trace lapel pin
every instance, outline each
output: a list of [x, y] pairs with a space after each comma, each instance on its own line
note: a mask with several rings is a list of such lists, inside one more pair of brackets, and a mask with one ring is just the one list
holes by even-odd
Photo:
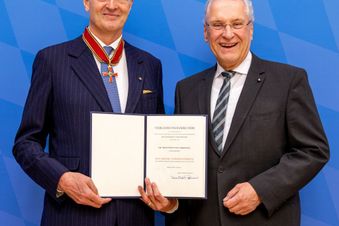
[[258, 78], [257, 81], [259, 83], [262, 81], [261, 78]]
[[138, 76], [138, 80], [141, 81], [144, 79], [140, 76], [139, 78]]

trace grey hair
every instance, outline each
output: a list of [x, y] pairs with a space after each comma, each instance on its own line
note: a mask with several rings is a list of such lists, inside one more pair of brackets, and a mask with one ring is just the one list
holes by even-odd
[[[252, 22], [254, 22], [254, 11], [253, 7], [252, 0], [242, 0], [244, 3], [246, 7], [246, 12]], [[205, 7], [205, 13], [204, 20], [206, 23], [206, 18], [207, 10], [209, 6], [214, 0], [207, 0]]]

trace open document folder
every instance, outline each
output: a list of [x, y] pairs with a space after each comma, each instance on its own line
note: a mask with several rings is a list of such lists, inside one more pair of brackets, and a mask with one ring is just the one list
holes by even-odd
[[207, 116], [195, 115], [133, 115], [106, 113], [91, 113], [92, 126], [91, 133], [91, 177], [99, 191], [99, 195], [105, 197], [139, 197], [140, 195], [137, 189], [138, 185], [144, 186], [144, 178], [148, 177], [151, 181], [156, 183], [162, 195], [167, 197], [188, 198], [206, 198], [206, 194], [207, 128]]

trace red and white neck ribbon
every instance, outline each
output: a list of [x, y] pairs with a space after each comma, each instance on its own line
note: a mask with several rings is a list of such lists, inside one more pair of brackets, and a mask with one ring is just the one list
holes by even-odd
[[112, 78], [113, 76], [117, 76], [117, 73], [113, 73], [112, 65], [113, 66], [114, 66], [119, 63], [120, 59], [121, 59], [124, 47], [124, 43], [123, 39], [121, 39], [117, 47], [114, 51], [111, 58], [109, 56], [103, 48], [97, 41], [91, 33], [87, 27], [86, 27], [84, 32], [82, 36], [83, 40], [99, 62], [102, 63], [106, 63], [108, 66], [108, 72], [103, 72], [103, 76], [110, 76], [109, 81], [112, 82]]

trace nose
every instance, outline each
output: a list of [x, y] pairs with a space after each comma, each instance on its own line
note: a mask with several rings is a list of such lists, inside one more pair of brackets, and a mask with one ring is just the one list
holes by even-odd
[[234, 35], [234, 33], [232, 27], [230, 25], [226, 25], [223, 30], [222, 35], [224, 37], [228, 39], [231, 39]]
[[106, 7], [110, 9], [112, 9], [116, 8], [118, 0], [106, 0]]

